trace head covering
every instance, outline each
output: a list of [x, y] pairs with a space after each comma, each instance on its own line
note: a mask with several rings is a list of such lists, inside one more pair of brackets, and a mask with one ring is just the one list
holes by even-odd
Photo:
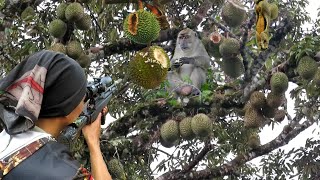
[[85, 95], [87, 82], [85, 74], [80, 65], [74, 60], [63, 54], [46, 50], [42, 50], [30, 56], [19, 64], [4, 78], [0, 80], [0, 122], [4, 127], [8, 134], [17, 134], [28, 130], [34, 127], [35, 121], [37, 121], [39, 117], [58, 117], [65, 116], [72, 112], [78, 105]]

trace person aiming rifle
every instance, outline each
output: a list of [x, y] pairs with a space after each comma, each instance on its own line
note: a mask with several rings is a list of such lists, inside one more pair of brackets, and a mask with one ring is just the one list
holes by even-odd
[[[63, 54], [51, 51], [43, 50], [30, 56], [20, 63], [4, 78], [0, 80], [0, 123], [4, 129], [0, 134], [0, 179], [6, 180], [19, 179], [49, 180], [58, 179], [80, 179], [111, 180], [111, 178], [101, 152], [99, 139], [100, 133], [101, 113], [98, 113], [95, 119], [91, 120], [91, 124], [86, 125], [81, 129], [90, 152], [91, 172], [89, 172], [72, 157], [66, 146], [56, 141], [61, 131], [70, 124], [74, 122], [84, 109], [87, 89], [87, 81], [84, 71], [76, 61]], [[103, 108], [103, 115], [107, 112], [107, 108]]]

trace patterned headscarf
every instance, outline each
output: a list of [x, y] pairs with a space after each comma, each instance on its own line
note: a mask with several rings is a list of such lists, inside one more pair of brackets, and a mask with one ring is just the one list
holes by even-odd
[[4, 78], [0, 80], [0, 122], [4, 127], [8, 134], [17, 134], [28, 130], [34, 127], [36, 121], [42, 117], [60, 117], [65, 116], [72, 112], [82, 100], [85, 95], [87, 82], [85, 74], [80, 65], [74, 60], [63, 54], [51, 51], [43, 50], [30, 56], [19, 64]]

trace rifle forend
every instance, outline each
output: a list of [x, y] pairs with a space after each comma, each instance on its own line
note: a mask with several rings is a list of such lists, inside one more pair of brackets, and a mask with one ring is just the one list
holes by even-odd
[[[70, 148], [71, 143], [79, 136], [83, 127], [88, 124], [94, 122], [99, 114], [111, 99], [112, 95], [114, 95], [117, 89], [117, 85], [123, 80], [119, 79], [112, 84], [112, 79], [108, 76], [100, 78], [94, 78], [94, 81], [88, 82], [84, 108], [81, 114], [77, 120], [73, 123], [66, 127], [60, 134], [58, 138], [58, 142], [60, 142], [66, 145]], [[104, 115], [101, 120], [102, 126], [105, 122], [104, 121]]]

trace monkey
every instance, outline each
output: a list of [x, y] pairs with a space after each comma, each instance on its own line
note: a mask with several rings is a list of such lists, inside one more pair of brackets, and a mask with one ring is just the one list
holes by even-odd
[[204, 46], [198, 36], [196, 32], [188, 28], [186, 28], [179, 32], [176, 43], [174, 54], [170, 62], [170, 69], [167, 76], [169, 87], [168, 86], [169, 93], [174, 92], [176, 96], [183, 96], [185, 97], [190, 95], [195, 96], [200, 95], [201, 91], [200, 92], [201, 87], [206, 81], [206, 75], [207, 71], [210, 66], [210, 58]]

